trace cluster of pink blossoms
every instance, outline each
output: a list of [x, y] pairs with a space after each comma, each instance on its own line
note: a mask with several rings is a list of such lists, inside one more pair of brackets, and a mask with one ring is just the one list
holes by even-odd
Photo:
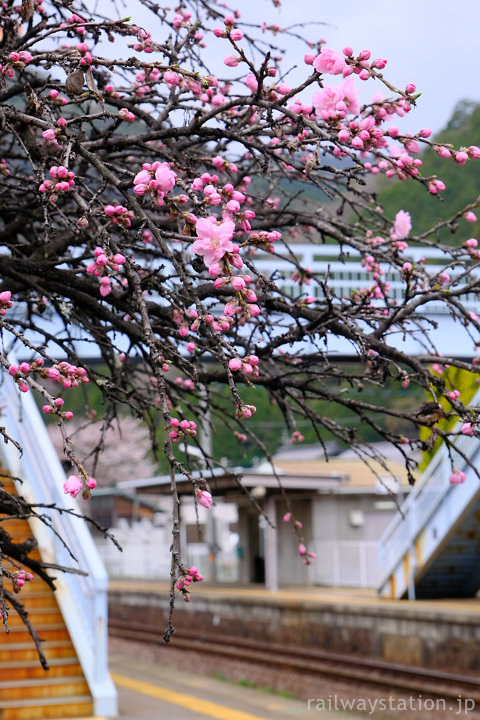
[[11, 308], [14, 304], [11, 298], [11, 291], [4, 291], [0, 293], [0, 315], [5, 315], [7, 310]]
[[[105, 206], [104, 211], [107, 216], [111, 219], [114, 224], [120, 223], [126, 227], [130, 227], [134, 215], [133, 211], [130, 211], [125, 207], [121, 205], [109, 205], [111, 204]], [[126, 260], [124, 258], [123, 262]]]
[[[102, 297], [106, 297], [112, 290], [110, 277], [103, 274], [108, 269], [115, 273], [121, 268], [119, 267], [126, 262], [126, 257], [119, 253], [108, 257], [101, 247], [96, 247], [94, 251], [95, 261], [91, 263], [87, 266], [87, 273], [100, 277], [100, 288], [99, 292]], [[107, 209], [111, 207], [114, 215], [114, 222], [121, 218], [123, 222], [124, 213], [122, 212], [126, 209], [121, 206], [106, 206], [105, 211], [108, 215]], [[118, 207], [119, 213], [115, 214]], [[127, 222], [129, 220], [127, 215]]]
[[[395, 115], [402, 117], [411, 110], [410, 97], [414, 96], [417, 88], [411, 83], [407, 84], [403, 95], [394, 101], [386, 100], [378, 92], [373, 96], [368, 114], [360, 120], [353, 118], [361, 112], [358, 97], [359, 90], [355, 88], [351, 75], [356, 74], [362, 80], [368, 80], [385, 67], [387, 61], [381, 57], [371, 61], [371, 51], [363, 50], [355, 57], [351, 47], [344, 48], [343, 54], [331, 48], [323, 47], [318, 55], [307, 53], [304, 58], [306, 63], [313, 66], [316, 71], [323, 74], [340, 75], [346, 78], [342, 84], [334, 86], [325, 85], [312, 96], [312, 104], [318, 117], [338, 127], [338, 142], [358, 152], [365, 161], [365, 168], [373, 174], [384, 172], [387, 177], [397, 176], [401, 180], [418, 175], [418, 169], [422, 164], [422, 160], [411, 156], [420, 152], [420, 145], [412, 135], [402, 136], [398, 128], [392, 124], [386, 131], [382, 126], [384, 122], [392, 120]], [[434, 146], [440, 157], [450, 157], [458, 164], [464, 164], [469, 157], [480, 157], [480, 150], [474, 146], [457, 152], [442, 146]], [[372, 163], [367, 155], [370, 149], [386, 149], [390, 155], [389, 159], [379, 157]], [[288, 109], [309, 116], [312, 108], [298, 101]], [[429, 184], [429, 190], [433, 195], [446, 188], [441, 180], [433, 179]], [[420, 131], [416, 137], [423, 140], [431, 135], [430, 129], [426, 128]], [[340, 157], [346, 155], [340, 145], [333, 149], [334, 154]], [[400, 145], [390, 145], [390, 139], [396, 139]], [[308, 138], [308, 130], [303, 133]]]
[[89, 66], [94, 61], [90, 52], [87, 42], [77, 43], [76, 48], [79, 53], [81, 57], [80, 64], [84, 66]]
[[303, 543], [300, 543], [298, 547], [298, 551], [304, 565], [309, 565], [311, 564], [311, 560], [316, 558], [316, 553], [312, 552], [309, 552], [306, 547]]
[[76, 24], [80, 24], [74, 29], [77, 34], [83, 36], [86, 31], [82, 24], [86, 21], [82, 17], [75, 13], [68, 17], [66, 22], [60, 24], [60, 28], [70, 29], [69, 25]]
[[118, 111], [118, 116], [123, 120], [127, 121], [128, 122], [133, 122], [136, 118], [135, 114], [132, 112], [127, 109], [129, 108], [121, 108], [119, 112]]
[[177, 418], [171, 418], [171, 426], [172, 430], [168, 433], [173, 442], [178, 442], [182, 437], [186, 436], [190, 436], [195, 437], [197, 433], [197, 426], [194, 421], [182, 420], [181, 421]]
[[478, 248], [478, 240], [475, 238], [469, 238], [464, 244], [464, 246], [470, 254], [470, 255], [478, 260], [480, 257], [480, 251]]
[[449, 477], [449, 481], [450, 485], [455, 485], [464, 483], [466, 479], [466, 474], [463, 472], [459, 470], [453, 470]]
[[18, 594], [21, 590], [25, 583], [33, 580], [34, 576], [32, 573], [21, 570], [18, 570], [12, 573], [12, 586], [15, 593]]
[[[411, 230], [411, 218], [409, 213], [402, 210], [397, 212], [388, 240], [379, 236], [374, 237], [372, 231], [367, 231], [366, 240], [373, 248], [388, 242], [395, 248], [400, 251], [406, 250], [409, 246], [406, 240]], [[355, 295], [361, 294], [364, 297], [375, 300], [380, 300], [386, 297], [390, 290], [390, 283], [382, 278], [385, 276], [385, 271], [375, 259], [372, 254], [365, 253], [361, 261], [361, 265], [371, 274], [374, 283], [372, 287], [363, 289], [356, 291]], [[405, 279], [410, 277], [414, 266], [409, 262], [405, 262], [402, 267], [402, 275]], [[437, 278], [437, 282], [443, 282], [450, 279], [448, 275], [444, 273], [444, 276]], [[388, 308], [383, 308], [382, 312], [385, 316], [389, 314]], [[365, 308], [367, 311], [368, 307], [366, 304]]]
[[314, 274], [313, 268], [301, 268], [294, 272], [291, 276], [291, 280], [298, 283], [300, 285], [310, 285]]
[[[315, 92], [312, 98], [312, 104], [315, 109], [317, 116], [325, 120], [332, 121], [344, 119], [348, 113], [356, 116], [360, 110], [360, 105], [358, 99], [358, 95], [360, 91], [356, 89], [352, 78], [347, 78], [341, 85], [335, 86], [327, 86]], [[339, 137], [340, 141], [347, 141], [350, 137], [350, 132], [342, 127]]]
[[237, 405], [236, 410], [236, 417], [240, 419], [244, 418], [249, 419], [256, 411], [256, 406], [252, 405], [241, 404], [243, 405]]
[[54, 399], [53, 405], [46, 405], [42, 406], [42, 411], [46, 414], [59, 414], [62, 419], [66, 420], [70, 420], [73, 416], [73, 412], [69, 411], [65, 411], [59, 412], [62, 407], [64, 403], [64, 399], [59, 397]]
[[136, 97], [142, 97], [148, 93], [152, 89], [149, 83], [153, 84], [158, 82], [162, 78], [162, 73], [158, 68], [154, 67], [147, 72], [139, 71], [136, 74], [136, 81], [133, 85]]
[[[59, 91], [55, 89], [51, 89], [48, 94], [48, 98], [53, 101], [55, 101], [55, 103], [60, 105], [64, 105], [68, 103], [68, 99], [64, 96], [60, 96], [60, 95]], [[60, 121], [57, 121], [57, 125], [58, 123]]]
[[53, 203], [57, 200], [59, 194], [70, 191], [75, 184], [74, 180], [75, 176], [74, 172], [70, 171], [65, 166], [52, 166], [49, 170], [49, 175], [53, 178], [54, 182], [50, 180], [45, 180], [39, 187], [39, 192], [50, 194], [49, 201]]
[[301, 443], [305, 440], [305, 438], [301, 432], [297, 430], [293, 432], [291, 436], [290, 441], [292, 444]]
[[170, 164], [166, 162], [162, 163], [158, 162], [154, 162], [153, 164], [147, 163], [142, 164], [142, 170], [134, 177], [134, 194], [142, 196], [150, 191], [159, 206], [163, 205], [163, 199], [168, 192], [175, 186], [177, 176], [175, 172], [170, 169]]
[[138, 42], [132, 46], [135, 51], [139, 52], [143, 51], [147, 53], [155, 52], [155, 45], [151, 44], [153, 43], [151, 33], [144, 29], [136, 26], [132, 26], [132, 30], [136, 30], [137, 34], [137, 38]]
[[[63, 486], [65, 494], [69, 494], [75, 499], [83, 489], [84, 481], [80, 476], [72, 474], [68, 477]], [[97, 484], [95, 478], [91, 477], [85, 478], [85, 485], [88, 491], [95, 488]]]
[[228, 363], [230, 370], [235, 371], [241, 370], [245, 374], [250, 376], [254, 378], [259, 376], [258, 363], [259, 365], [259, 358], [255, 355], [251, 355], [242, 359], [238, 357], [232, 358]]
[[[190, 332], [197, 333], [202, 322], [207, 323], [217, 332], [227, 331], [231, 326], [233, 322], [231, 317], [222, 316], [216, 317], [207, 312], [204, 316], [199, 316], [197, 311], [192, 308], [187, 313], [189, 319], [193, 319], [190, 325], [185, 315], [177, 310], [174, 310], [172, 317], [175, 323], [179, 325], [179, 333], [181, 337], [186, 338]], [[195, 343], [190, 341], [185, 348], [190, 352], [195, 351]]]
[[206, 218], [200, 218], [196, 220], [196, 226], [197, 238], [191, 246], [191, 251], [195, 254], [202, 256], [212, 276], [217, 277], [215, 285], [218, 289], [230, 283], [236, 291], [236, 297], [225, 304], [224, 309], [224, 314], [227, 318], [237, 315], [240, 322], [246, 322], [249, 318], [258, 316], [261, 310], [256, 303], [257, 297], [254, 291], [245, 286], [252, 281], [248, 275], [232, 276], [232, 268], [241, 269], [244, 261], [239, 256], [240, 247], [232, 241], [236, 226], [230, 218], [219, 222], [216, 216], [210, 216]]
[[[85, 369], [71, 364], [65, 361], [49, 368], [44, 368], [44, 358], [38, 357], [31, 363], [23, 362], [19, 365], [11, 364], [8, 369], [9, 374], [12, 376], [21, 392], [29, 392], [29, 385], [26, 378], [35, 373], [41, 377], [60, 384], [66, 389], [76, 387], [80, 384], [84, 384], [89, 382]], [[59, 416], [64, 420], [70, 420], [73, 416], [72, 411], [63, 411], [64, 400], [59, 397], [53, 400], [52, 404], [43, 406], [42, 411], [46, 414], [55, 414]]]
[[176, 588], [182, 593], [184, 601], [190, 602], [190, 595], [188, 589], [192, 582], [201, 582], [203, 579], [203, 577], [195, 566], [190, 566], [178, 579], [176, 583]]
[[29, 51], [14, 52], [9, 53], [9, 62], [2, 66], [0, 63], [0, 71], [5, 77], [12, 78], [15, 74], [15, 70], [23, 70], [27, 64], [33, 60], [33, 57]]

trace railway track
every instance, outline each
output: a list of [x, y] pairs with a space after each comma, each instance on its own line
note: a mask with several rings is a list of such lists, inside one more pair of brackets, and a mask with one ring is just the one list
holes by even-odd
[[[300, 672], [305, 672], [346, 682], [398, 690], [404, 692], [456, 700], [461, 696], [473, 700], [476, 705], [480, 704], [480, 677], [463, 675], [455, 673], [391, 663], [379, 660], [354, 657], [312, 649], [263, 642], [231, 636], [208, 635], [204, 633], [179, 631], [172, 640], [173, 647], [248, 663]], [[109, 623], [109, 633], [113, 637], [164, 646], [163, 631], [156, 627], [139, 624], [126, 624], [112, 618]]]

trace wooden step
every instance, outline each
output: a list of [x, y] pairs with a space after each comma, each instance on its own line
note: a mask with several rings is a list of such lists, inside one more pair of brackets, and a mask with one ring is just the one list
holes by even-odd
[[3, 707], [4, 702], [12, 702], [16, 701], [20, 705], [27, 699], [41, 699], [62, 698], [74, 696], [83, 696], [88, 695], [89, 691], [88, 685], [83, 676], [48, 677], [48, 671], [44, 673], [45, 677], [41, 678], [14, 680], [9, 680], [4, 682], [0, 682], [0, 707]]
[[[42, 649], [51, 668], [47, 672], [41, 667], [33, 640], [19, 616], [11, 608], [8, 620], [9, 634], [0, 624], [0, 720], [42, 720], [76, 718], [91, 718], [93, 714], [93, 701], [54, 593], [40, 578], [36, 577], [30, 582], [26, 582], [18, 596], [27, 611], [29, 619], [42, 643]], [[1, 526], [11, 535], [14, 542], [23, 542], [33, 536], [29, 521], [14, 518], [2, 521]], [[12, 481], [4, 478], [6, 490], [21, 497], [21, 486], [17, 492]], [[29, 554], [30, 559], [42, 560], [37, 548]]]
[[[49, 626], [53, 624], [61, 624], [63, 621], [63, 617], [59, 609], [54, 607], [48, 608], [30, 608], [27, 606], [28, 617], [38, 634], [44, 626]], [[19, 626], [24, 626], [22, 618], [15, 612], [11, 610], [8, 619], [9, 628], [13, 628]]]
[[27, 661], [23, 660], [10, 660], [6, 662], [0, 662], [0, 676], [5, 683], [10, 680], [37, 679], [48, 679], [56, 677], [80, 676], [82, 672], [81, 667], [75, 655], [61, 658], [56, 657], [49, 659], [49, 671], [44, 670], [38, 662], [38, 658]]
[[1, 720], [42, 720], [75, 718], [77, 720], [82, 717], [86, 718], [93, 716], [93, 704], [89, 696], [73, 696], [67, 699], [66, 698], [26, 701], [19, 707], [15, 702], [11, 703], [7, 701], [1, 705], [2, 713], [0, 716]]
[[26, 583], [18, 597], [18, 598], [24, 605], [29, 612], [33, 611], [33, 608], [39, 607], [46, 608], [57, 608], [58, 606], [54, 592], [52, 592], [48, 587], [46, 592], [40, 592], [34, 588], [38, 588], [42, 581], [34, 579], [31, 583]]
[[[59, 624], [46, 625], [41, 628], [41, 630], [37, 629], [37, 634], [41, 640], [46, 642], [52, 640], [69, 640], [70, 638], [66, 625], [58, 623]], [[6, 636], [13, 643], [32, 641], [31, 636], [23, 624], [22, 626], [12, 626], [11, 631]], [[3, 645], [4, 638], [1, 638], [1, 644]]]
[[[38, 655], [31, 639], [27, 642], [10, 642], [6, 643], [2, 642], [3, 638], [0, 636], [0, 663], [17, 662], [27, 662], [32, 660], [38, 662]], [[42, 649], [48, 661], [57, 658], [75, 656], [75, 651], [71, 640], [60, 640], [58, 641], [50, 641], [46, 643], [42, 643]]]

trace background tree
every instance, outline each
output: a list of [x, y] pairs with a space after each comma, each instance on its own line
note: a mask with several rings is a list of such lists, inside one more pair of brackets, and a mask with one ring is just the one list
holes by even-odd
[[[154, 456], [165, 458], [170, 469], [173, 504], [172, 587], [184, 591], [175, 474], [186, 476], [199, 503], [210, 506], [209, 476], [219, 463], [200, 438], [205, 425], [226, 428], [240, 443], [247, 439], [270, 457], [249, 423], [256, 410], [252, 396], [261, 391], [282, 415], [294, 441], [301, 438], [297, 423], [309, 422], [319, 443], [333, 436], [368, 460], [376, 449], [359, 441], [358, 426], [334, 417], [353, 417], [402, 451], [412, 484], [415, 468], [408, 449], [431, 442], [419, 438], [419, 425], [432, 429], [446, 414], [438, 399], [447, 397], [448, 412], [467, 420], [475, 433], [477, 415], [465, 406], [430, 364], [458, 366], [476, 373], [475, 362], [441, 357], [429, 339], [428, 302], [442, 303], [475, 343], [479, 338], [480, 322], [463, 304], [467, 294], [479, 291], [477, 240], [467, 237], [467, 221], [474, 221], [474, 203], [414, 237], [407, 207], [383, 212], [364, 177], [383, 174], [413, 184], [416, 193], [440, 195], [445, 185], [436, 175], [422, 176], [421, 146], [432, 146], [446, 162], [462, 165], [480, 156], [477, 146], [456, 149], [432, 142], [427, 128], [403, 135], [393, 122], [415, 107], [416, 86], [397, 89], [382, 75], [387, 61], [355, 48], [336, 50], [306, 39], [301, 55], [286, 58], [286, 67], [296, 64], [295, 81], [288, 85], [275, 26], [256, 28], [215, 0], [190, 0], [174, 10], [151, 0], [138, 0], [131, 18], [119, 18], [115, 3], [103, 3], [94, 11], [81, 0], [5, 0], [1, 17], [0, 241], [1, 245], [0, 298], [4, 380], [40, 394], [43, 411], [59, 422], [65, 453], [75, 468], [64, 491], [88, 498], [96, 483], [91, 465], [81, 463], [68, 429], [70, 397], [89, 381], [103, 396], [105, 429], [126, 411], [148, 423]], [[338, 296], [332, 288], [328, 263], [320, 273], [303, 266], [296, 253], [296, 243], [329, 244], [341, 261], [357, 255], [372, 277], [367, 288]], [[409, 384], [429, 393], [430, 406], [395, 409], [383, 391], [402, 392]], [[412, 264], [408, 244], [416, 241], [444, 252], [444, 272], [432, 272], [428, 263]], [[412, 332], [424, 333], [424, 354], [413, 356], [393, 340]], [[346, 340], [357, 362], [345, 365], [328, 352], [332, 339]], [[289, 263], [296, 290], [291, 293], [277, 269], [278, 256]], [[384, 94], [361, 106], [358, 86], [364, 81]], [[387, 271], [403, 280], [403, 297], [390, 295]], [[438, 232], [446, 226], [462, 235], [457, 243], [442, 240]], [[195, 444], [205, 456], [201, 475], [188, 448]], [[435, 434], [451, 445], [454, 432], [435, 427]], [[259, 269], [258, 259], [269, 259], [268, 271]], [[307, 550], [299, 537], [300, 553], [308, 563]], [[7, 513], [8, 493], [3, 493], [1, 509]], [[403, 429], [386, 421], [400, 418]]]

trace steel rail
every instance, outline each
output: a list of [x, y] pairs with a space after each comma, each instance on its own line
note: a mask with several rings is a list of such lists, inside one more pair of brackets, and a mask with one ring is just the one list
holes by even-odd
[[[178, 630], [172, 641], [172, 647], [251, 663], [332, 677], [339, 680], [385, 687], [411, 692], [420, 692], [425, 695], [456, 699], [460, 696], [467, 697], [480, 704], [480, 677], [427, 668], [407, 666], [371, 658], [363, 658], [307, 648], [256, 641], [251, 639]], [[126, 623], [112, 618], [109, 622], [109, 633], [113, 637], [165, 646], [162, 632], [158, 627], [139, 624]]]

